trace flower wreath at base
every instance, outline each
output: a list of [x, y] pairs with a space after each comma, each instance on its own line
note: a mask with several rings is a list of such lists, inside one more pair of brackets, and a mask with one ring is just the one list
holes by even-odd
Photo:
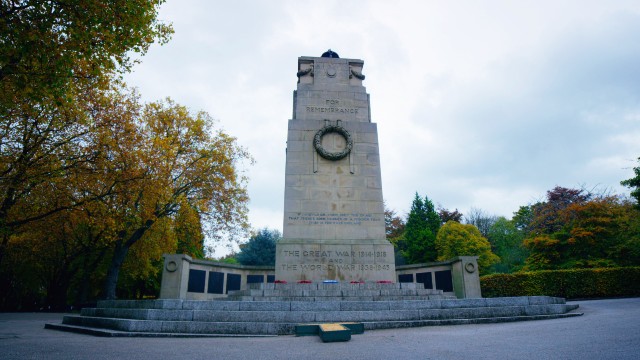
[[[327, 125], [317, 131], [314, 137], [314, 147], [318, 154], [325, 159], [334, 161], [342, 159], [346, 157], [350, 153], [353, 146], [353, 142], [352, 138], [350, 134], [347, 130], [342, 127], [338, 125]], [[322, 147], [321, 141], [323, 136], [329, 133], [335, 133], [339, 134], [344, 138], [346, 142], [346, 146], [344, 150], [340, 152], [329, 152]]]

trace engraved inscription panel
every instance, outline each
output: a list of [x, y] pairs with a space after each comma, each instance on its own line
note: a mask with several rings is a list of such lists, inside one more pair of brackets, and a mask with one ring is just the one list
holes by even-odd
[[280, 244], [277, 253], [276, 277], [286, 276], [301, 280], [324, 280], [328, 279], [345, 280], [364, 280], [368, 281], [383, 280], [394, 280], [395, 274], [393, 247], [389, 245], [358, 245]]
[[299, 215], [291, 215], [287, 217], [289, 224], [294, 225], [361, 225], [364, 223], [382, 220], [381, 216], [376, 214], [358, 213], [329, 213], [318, 212], [314, 213], [299, 213]]

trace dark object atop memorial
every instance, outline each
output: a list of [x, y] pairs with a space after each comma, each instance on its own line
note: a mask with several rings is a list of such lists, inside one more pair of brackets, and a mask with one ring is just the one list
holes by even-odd
[[338, 54], [330, 49], [323, 53], [321, 57], [326, 58], [340, 58]]

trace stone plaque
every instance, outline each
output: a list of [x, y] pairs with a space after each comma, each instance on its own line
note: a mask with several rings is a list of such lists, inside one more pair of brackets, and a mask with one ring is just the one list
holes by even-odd
[[442, 271], [436, 271], [434, 275], [435, 275], [436, 289], [441, 290], [445, 292], [452, 292], [453, 288], [452, 275], [451, 270], [444, 270]]
[[193, 269], [189, 269], [188, 292], [204, 293], [205, 285], [206, 271]]
[[224, 285], [224, 273], [222, 272], [216, 272], [210, 271], [209, 274], [208, 288], [207, 292], [211, 294], [222, 294], [225, 292], [223, 291]]
[[432, 279], [431, 274], [431, 272], [425, 272], [423, 273], [417, 273], [416, 276], [416, 282], [424, 284], [424, 288], [427, 289], [433, 289]]
[[240, 290], [241, 286], [241, 276], [242, 275], [238, 274], [227, 273], [227, 278], [226, 291], [227, 295], [230, 291]]
[[288, 123], [285, 183], [283, 238], [277, 245], [276, 260], [276, 279], [291, 282], [303, 280], [375, 281], [380, 280], [395, 281], [395, 263], [392, 245], [386, 240], [377, 129], [370, 117], [369, 97], [362, 83], [365, 77], [362, 73], [363, 60], [320, 57], [300, 57], [298, 61], [298, 85], [294, 95], [293, 118]]
[[253, 275], [249, 274], [248, 276], [247, 274], [247, 284], [262, 283], [264, 283], [264, 276], [262, 275]]

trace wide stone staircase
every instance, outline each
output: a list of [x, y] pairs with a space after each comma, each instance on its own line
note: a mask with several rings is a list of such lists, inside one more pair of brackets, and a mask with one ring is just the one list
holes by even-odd
[[583, 315], [572, 311], [579, 306], [566, 304], [564, 299], [542, 296], [460, 299], [444, 294], [440, 291], [420, 288], [413, 283], [375, 284], [335, 284], [315, 283], [310, 284], [265, 284], [253, 285], [248, 290], [232, 291], [226, 299], [206, 301], [168, 299], [164, 300], [109, 300], [99, 301], [96, 308], [84, 308], [79, 315], [65, 315], [61, 324], [46, 324], [46, 328], [106, 336], [266, 336], [293, 334], [297, 324], [318, 323], [361, 322], [366, 330], [405, 327], [483, 323], [547, 319]]
[[249, 289], [230, 292], [225, 300], [232, 301], [381, 301], [414, 300], [457, 299], [452, 295], [444, 295], [442, 290], [425, 289], [422, 284], [410, 283], [359, 283], [353, 284], [331, 283], [319, 283], [275, 284], [249, 284]]

